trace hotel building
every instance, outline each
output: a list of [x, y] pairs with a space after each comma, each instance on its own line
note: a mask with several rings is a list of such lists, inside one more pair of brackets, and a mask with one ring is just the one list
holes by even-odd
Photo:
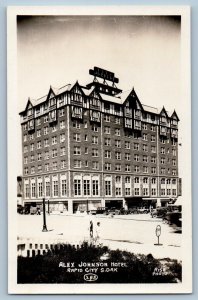
[[85, 86], [80, 85], [77, 81], [74, 85], [69, 84], [57, 89], [50, 87], [47, 95], [34, 101], [29, 99], [25, 108], [20, 114], [21, 121], [23, 169], [22, 183], [23, 187], [23, 205], [28, 206], [41, 205], [43, 197], [49, 202], [50, 209], [60, 211], [67, 210], [71, 213], [90, 210], [102, 207], [130, 208], [136, 206], [164, 206], [171, 201], [176, 200], [179, 195], [178, 158], [178, 117], [175, 111], [169, 114], [164, 107], [159, 109], [142, 104], [133, 88], [125, 92], [117, 87], [119, 81], [112, 72], [95, 67], [88, 72], [93, 76], [93, 81]]

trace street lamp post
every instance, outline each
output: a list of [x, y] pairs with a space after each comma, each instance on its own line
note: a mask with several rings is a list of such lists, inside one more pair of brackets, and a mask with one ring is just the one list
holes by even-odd
[[47, 230], [46, 221], [46, 213], [45, 202], [45, 198], [43, 198], [43, 230], [41, 231], [45, 232], [49, 231]]

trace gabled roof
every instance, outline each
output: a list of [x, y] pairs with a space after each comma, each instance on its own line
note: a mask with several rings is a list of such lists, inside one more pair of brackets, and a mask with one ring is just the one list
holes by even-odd
[[122, 100], [118, 97], [113, 96], [102, 93], [99, 93], [102, 99], [102, 100], [107, 101], [118, 104], [122, 104]]
[[78, 82], [77, 80], [76, 83], [70, 88], [70, 92], [72, 92], [72, 90], [76, 87], [80, 88], [78, 89], [81, 90], [82, 94], [85, 95], [84, 92]]
[[164, 105], [160, 113], [160, 114], [165, 113], [166, 117], [169, 118], [168, 114], [164, 107]]
[[174, 110], [171, 116], [171, 118], [176, 117], [177, 121], [179, 121], [178, 115], [177, 114], [175, 110]]
[[142, 110], [144, 110], [144, 109], [136, 93], [134, 89], [134, 86], [130, 91], [128, 95], [125, 99], [123, 103], [123, 105], [126, 101], [130, 100], [128, 101], [135, 101], [133, 100], [137, 101]]

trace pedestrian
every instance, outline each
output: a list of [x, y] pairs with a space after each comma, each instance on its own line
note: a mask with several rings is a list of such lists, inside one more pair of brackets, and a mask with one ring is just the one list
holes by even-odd
[[95, 243], [96, 242], [98, 242], [100, 238], [100, 222], [97, 222], [96, 229]]
[[89, 228], [90, 232], [90, 237], [93, 238], [93, 221], [91, 219]]

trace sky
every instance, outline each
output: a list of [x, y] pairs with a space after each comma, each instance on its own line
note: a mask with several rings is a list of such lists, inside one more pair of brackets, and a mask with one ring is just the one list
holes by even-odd
[[[88, 71], [95, 66], [114, 72], [119, 79], [118, 87], [125, 91], [134, 87], [140, 101], [144, 104], [160, 108], [165, 107], [167, 111], [171, 112], [175, 109], [181, 121], [181, 129], [184, 112], [181, 102], [181, 17], [172, 16], [18, 16], [17, 21], [17, 68], [18, 112], [23, 111], [29, 98], [36, 99], [47, 94], [51, 86], [57, 88], [69, 83], [74, 83], [77, 79], [82, 86], [94, 80]], [[17, 128], [20, 132], [20, 121]]]

